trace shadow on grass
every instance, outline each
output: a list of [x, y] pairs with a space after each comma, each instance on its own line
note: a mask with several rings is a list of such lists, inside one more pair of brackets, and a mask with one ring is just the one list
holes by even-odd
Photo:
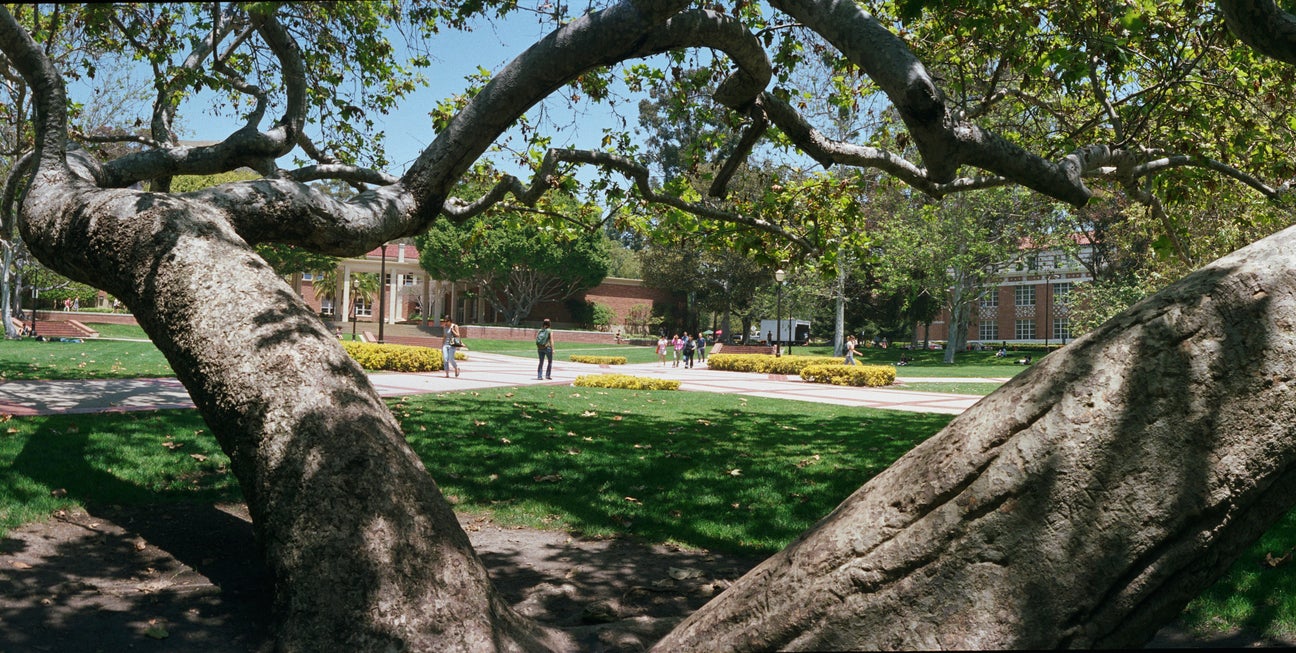
[[[12, 561], [23, 560], [0, 575], [0, 622], [14, 627], [0, 628], [0, 650], [47, 650], [56, 641], [58, 650], [118, 650], [138, 646], [159, 646], [164, 639], [169, 650], [205, 651], [254, 650], [268, 640], [269, 582], [253, 540], [251, 523], [216, 508], [214, 502], [237, 500], [237, 489], [222, 481], [214, 440], [201, 436], [201, 420], [194, 411], [163, 411], [156, 413], [35, 418], [16, 422], [31, 431], [10, 437], [24, 439], [0, 478], [8, 502], [41, 505], [53, 494], [64, 496], [64, 502], [86, 504], [88, 513], [60, 509], [38, 538], [9, 536], [0, 541], [0, 554]], [[155, 471], [163, 465], [168, 469], [152, 482], [132, 481], [113, 471], [137, 467]]]
[[948, 422], [949, 417], [775, 402], [752, 409], [740, 398], [679, 393], [550, 391], [554, 398], [536, 398], [547, 391], [519, 389], [500, 398], [443, 396], [428, 413], [415, 401], [397, 409], [410, 440], [446, 493], [468, 506], [493, 510], [503, 519], [561, 521], [576, 530], [593, 533], [629, 532], [651, 541], [673, 542], [720, 551], [769, 554], [781, 548], [878, 472]]

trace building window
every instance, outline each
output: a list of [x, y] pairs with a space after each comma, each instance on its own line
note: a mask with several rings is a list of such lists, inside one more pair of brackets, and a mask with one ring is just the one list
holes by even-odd
[[372, 316], [372, 310], [373, 306], [370, 302], [363, 298], [355, 298], [355, 315], [358, 317], [368, 317]]
[[980, 301], [980, 308], [994, 308], [999, 306], [998, 288], [995, 288], [983, 296]]
[[1035, 287], [1030, 285], [1022, 285], [1014, 288], [1016, 306], [1035, 306]]
[[310, 272], [302, 272], [302, 281], [313, 281], [316, 277], [316, 273]]
[[1053, 304], [1065, 304], [1072, 289], [1072, 282], [1053, 283], [1052, 293], [1053, 291]]
[[1020, 319], [1015, 321], [1015, 340], [1030, 340], [1036, 338], [1035, 324], [1035, 320], [1031, 319]]
[[978, 339], [982, 341], [991, 341], [999, 339], [998, 329], [998, 325], [996, 321], [981, 321], [979, 324]]
[[323, 298], [321, 301], [321, 315], [328, 316], [334, 315], [334, 307], [332, 299], [328, 298]]
[[1054, 320], [1053, 325], [1053, 332], [1052, 337], [1056, 340], [1063, 341], [1071, 338], [1071, 335], [1069, 323], [1069, 318], [1062, 317]]

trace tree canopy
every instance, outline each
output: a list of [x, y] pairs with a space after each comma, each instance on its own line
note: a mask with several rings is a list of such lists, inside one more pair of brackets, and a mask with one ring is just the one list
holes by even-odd
[[[517, 213], [497, 210], [458, 224], [439, 218], [417, 240], [421, 266], [436, 278], [454, 282], [465, 282], [483, 291], [483, 298], [511, 325], [516, 325], [541, 302], [565, 300], [600, 283], [608, 274], [610, 263], [606, 239], [601, 231], [561, 232], [521, 218]], [[583, 208], [570, 200], [553, 209], [578, 214]]]

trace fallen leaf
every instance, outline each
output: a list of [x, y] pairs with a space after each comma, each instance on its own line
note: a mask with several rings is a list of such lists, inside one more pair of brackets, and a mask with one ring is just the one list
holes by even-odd
[[1290, 560], [1293, 552], [1289, 551], [1288, 552], [1279, 557], [1275, 558], [1272, 553], [1266, 552], [1264, 561], [1263, 562], [1264, 566], [1271, 568], [1275, 568], [1282, 565]]
[[691, 568], [681, 568], [671, 567], [668, 569], [668, 573], [674, 580], [684, 580], [694, 578], [703, 578], [703, 573], [699, 570]]
[[728, 471], [728, 475], [736, 477], [741, 475], [741, 469], [736, 468]]
[[65, 488], [58, 488], [51, 491], [50, 495], [57, 498], [61, 498], [67, 496], [68, 492]]
[[590, 410], [586, 410], [580, 415], [583, 417], [592, 417], [597, 416], [597, 412]]
[[504, 444], [511, 444], [511, 440], [505, 437], [501, 437], [502, 438], [499, 438], [500, 442]]
[[621, 421], [623, 420], [623, 416], [619, 415], [617, 415], [612, 418], [614, 422], [615, 421]]
[[146, 629], [144, 633], [147, 637], [159, 640], [169, 638], [169, 633], [162, 625], [154, 625]]
[[22, 570], [31, 569], [32, 567], [31, 565], [20, 561], [13, 561], [11, 564], [13, 568]]
[[562, 477], [560, 474], [550, 474], [546, 475], [533, 476], [533, 480], [536, 482], [557, 482], [561, 481]]
[[625, 499], [626, 501], [637, 504], [642, 504], [642, 501], [636, 498], [628, 496], [626, 496]]
[[189, 456], [199, 462], [204, 462], [209, 458], [203, 454], [194, 453]]

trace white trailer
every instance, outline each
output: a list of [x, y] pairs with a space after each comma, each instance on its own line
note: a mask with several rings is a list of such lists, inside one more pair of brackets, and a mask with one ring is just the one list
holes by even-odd
[[759, 333], [755, 340], [783, 344], [798, 344], [803, 345], [808, 342], [810, 329], [810, 321], [787, 318], [782, 320], [766, 319], [761, 319]]

